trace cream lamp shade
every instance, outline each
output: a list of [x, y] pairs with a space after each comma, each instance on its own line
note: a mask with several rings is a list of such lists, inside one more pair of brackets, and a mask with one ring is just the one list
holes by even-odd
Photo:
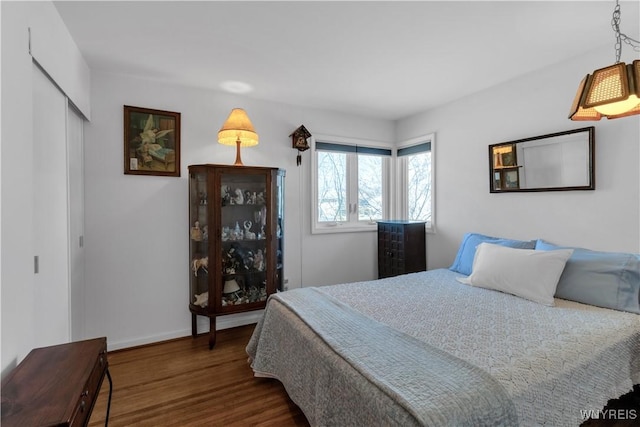
[[225, 281], [223, 289], [223, 294], [230, 294], [238, 291], [240, 288], [236, 280], [235, 279], [231, 279], [226, 281]]
[[234, 165], [239, 166], [243, 165], [241, 160], [240, 151], [241, 146], [246, 147], [258, 145], [259, 138], [248, 116], [244, 110], [239, 108], [234, 108], [222, 126], [218, 133], [218, 140], [219, 144], [236, 146], [236, 160]]

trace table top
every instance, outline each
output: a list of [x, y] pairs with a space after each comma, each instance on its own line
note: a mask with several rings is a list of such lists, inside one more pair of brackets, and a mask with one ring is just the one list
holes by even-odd
[[72, 418], [85, 387], [95, 367], [100, 354], [105, 354], [104, 372], [107, 368], [106, 357], [106, 337], [34, 349], [30, 352], [20, 364], [1, 381], [1, 422], [2, 426], [17, 425], [27, 426], [64, 425]]

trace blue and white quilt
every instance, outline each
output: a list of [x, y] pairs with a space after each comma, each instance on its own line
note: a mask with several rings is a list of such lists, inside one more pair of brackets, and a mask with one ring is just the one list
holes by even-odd
[[293, 400], [299, 405], [312, 425], [520, 425], [524, 426], [543, 425], [563, 426], [580, 425], [586, 412], [602, 409], [608, 400], [628, 392], [640, 379], [640, 316], [557, 299], [553, 308], [496, 291], [468, 286], [457, 282], [458, 273], [442, 269], [373, 281], [294, 290], [273, 295], [247, 349], [256, 375], [273, 377], [280, 380]]

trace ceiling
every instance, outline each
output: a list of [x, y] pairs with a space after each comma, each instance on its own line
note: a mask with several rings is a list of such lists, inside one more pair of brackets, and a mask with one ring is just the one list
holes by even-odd
[[[374, 1], [285, 1], [281, 2], [209, 1], [105, 1], [55, 1], [55, 5], [91, 69], [132, 75], [202, 88], [240, 92], [251, 89], [242, 96], [393, 120], [415, 114], [602, 46], [611, 45], [611, 63], [593, 65], [586, 73], [615, 62], [614, 34], [610, 23], [615, 1], [466, 1]], [[637, 40], [639, 31], [639, 1], [621, 1], [622, 17], [621, 30]], [[224, 82], [239, 82], [223, 88]], [[576, 76], [576, 88], [582, 76]]]

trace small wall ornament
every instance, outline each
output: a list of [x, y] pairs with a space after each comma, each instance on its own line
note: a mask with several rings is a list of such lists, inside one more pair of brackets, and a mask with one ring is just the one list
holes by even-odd
[[292, 139], [292, 147], [298, 150], [297, 159], [297, 165], [300, 166], [301, 162], [301, 152], [306, 150], [310, 148], [308, 141], [308, 138], [312, 136], [308, 130], [302, 124], [290, 135], [289, 135]]

